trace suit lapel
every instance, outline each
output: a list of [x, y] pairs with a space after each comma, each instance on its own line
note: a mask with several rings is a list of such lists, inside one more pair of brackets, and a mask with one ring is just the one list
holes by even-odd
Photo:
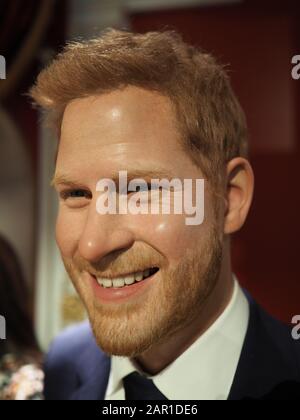
[[293, 345], [289, 330], [273, 319], [268, 315], [249, 297], [250, 311], [249, 325], [238, 366], [228, 400], [255, 399], [263, 399], [279, 385], [283, 385], [291, 381], [297, 381], [297, 370], [295, 364], [295, 360], [291, 357], [294, 353], [291, 347]]

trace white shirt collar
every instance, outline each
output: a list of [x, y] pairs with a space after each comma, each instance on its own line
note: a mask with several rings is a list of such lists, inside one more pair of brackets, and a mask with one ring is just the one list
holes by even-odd
[[[237, 367], [249, 322], [249, 304], [234, 275], [234, 289], [232, 297], [225, 310], [207, 331], [202, 335], [185, 351], [179, 357], [163, 370], [154, 376], [145, 375], [151, 378], [159, 390], [170, 400], [226, 400], [229, 395]], [[125, 395], [122, 379], [133, 371], [140, 371], [136, 365], [127, 357], [111, 356], [111, 367], [108, 385], [106, 392], [105, 400], [125, 400]]]

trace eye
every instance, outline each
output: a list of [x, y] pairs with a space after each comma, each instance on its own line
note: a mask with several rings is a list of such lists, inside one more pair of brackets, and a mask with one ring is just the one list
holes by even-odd
[[134, 185], [133, 183], [132, 188], [133, 189], [135, 190], [133, 191], [127, 191], [128, 194], [135, 192], [147, 192], [151, 190], [151, 184], [149, 183], [146, 185], [139, 185], [141, 184]]
[[157, 190], [162, 191], [163, 191], [164, 188], [160, 185], [155, 183], [150, 184], [152, 183], [148, 184], [149, 191], [154, 190], [159, 191]]
[[92, 194], [88, 191], [83, 189], [66, 189], [68, 190], [64, 190], [59, 193], [60, 198], [65, 201], [68, 199], [81, 199], [83, 198], [90, 199], [92, 198]]
[[126, 189], [126, 191], [122, 192], [124, 191], [119, 192], [122, 194], [132, 194], [138, 192], [149, 192], [155, 190], [163, 191], [162, 190], [164, 189], [158, 184], [151, 184], [150, 182], [146, 185], [138, 183], [135, 185], [133, 182], [131, 185], [131, 189], [135, 190], [133, 191]]

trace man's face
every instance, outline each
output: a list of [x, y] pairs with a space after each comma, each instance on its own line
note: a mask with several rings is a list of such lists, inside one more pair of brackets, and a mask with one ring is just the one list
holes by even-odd
[[[197, 315], [214, 287], [219, 273], [222, 255], [222, 232], [214, 210], [213, 198], [207, 183], [205, 185], [205, 218], [202, 224], [195, 226], [186, 225], [186, 214], [99, 214], [95, 208], [99, 193], [96, 189], [97, 182], [105, 177], [115, 179], [119, 171], [126, 170], [130, 179], [138, 176], [150, 182], [151, 178], [188, 179], [204, 178], [200, 168], [195, 165], [180, 144], [178, 131], [175, 122], [175, 114], [169, 99], [156, 93], [132, 87], [106, 94], [75, 100], [68, 105], [64, 114], [56, 170], [56, 188], [60, 196], [59, 210], [56, 233], [57, 241], [66, 268], [87, 309], [90, 321], [99, 346], [108, 354], [134, 357], [170, 336], [190, 323]], [[129, 285], [118, 287], [105, 287], [97, 282], [97, 278], [108, 280], [127, 277], [129, 283], [135, 275], [138, 280], [141, 272], [146, 278]]]

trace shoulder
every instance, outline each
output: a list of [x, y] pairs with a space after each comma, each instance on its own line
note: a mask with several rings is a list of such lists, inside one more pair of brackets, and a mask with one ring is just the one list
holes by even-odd
[[93, 368], [88, 365], [94, 363], [97, 358], [97, 361], [105, 356], [98, 347], [96, 343], [90, 326], [88, 322], [69, 327], [57, 336], [51, 345], [45, 360], [44, 368], [45, 374], [45, 387], [44, 391], [46, 399], [55, 400], [64, 400], [69, 399], [71, 395], [80, 385], [83, 376], [87, 374]]
[[299, 394], [300, 390], [300, 341], [293, 338], [292, 332], [292, 328], [275, 319], [267, 313], [246, 293], [250, 307], [250, 315], [248, 328], [233, 384], [231, 390], [230, 399], [252, 398], [257, 399], [271, 398], [281, 399], [292, 392]]
[[296, 340], [293, 336], [291, 326], [283, 323], [274, 318], [258, 305], [256, 305], [257, 311], [256, 320], [257, 318], [256, 326], [261, 325], [256, 334], [261, 338], [262, 342], [268, 343], [270, 347], [272, 347], [273, 352], [281, 359], [283, 365], [287, 368], [289, 367], [293, 369], [296, 378], [300, 381], [300, 340]]
[[92, 332], [90, 326], [88, 322], [83, 322], [83, 323], [74, 325], [69, 327], [64, 330], [55, 338], [50, 347], [47, 357], [47, 363], [55, 363], [74, 362], [77, 358], [87, 346], [93, 342], [93, 337]]

